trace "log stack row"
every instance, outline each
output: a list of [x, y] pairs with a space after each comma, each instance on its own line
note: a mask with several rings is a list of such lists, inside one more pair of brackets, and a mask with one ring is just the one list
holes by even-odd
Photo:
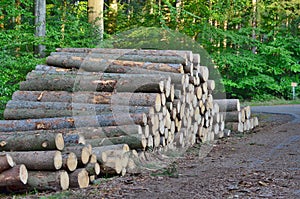
[[64, 48], [52, 53], [47, 59], [47, 65], [39, 65], [27, 75], [26, 81], [20, 83], [20, 91], [16, 91], [13, 95], [12, 100], [8, 102], [4, 114], [5, 121], [0, 121], [1, 142], [0, 147], [4, 154], [8, 154], [25, 165], [29, 171], [29, 180], [36, 172], [39, 177], [52, 176], [46, 184], [37, 184], [31, 183], [31, 187], [42, 189], [49, 186], [54, 190], [72, 187], [86, 187], [94, 179], [102, 175], [125, 175], [125, 173], [134, 171], [137, 156], [144, 151], [152, 151], [173, 149], [177, 147], [185, 147], [193, 145], [197, 140], [204, 142], [223, 137], [225, 131], [225, 122], [233, 110], [225, 109], [220, 102], [213, 99], [213, 92], [215, 88], [215, 81], [209, 79], [209, 71], [207, 67], [200, 65], [200, 56], [189, 51], [157, 50]]

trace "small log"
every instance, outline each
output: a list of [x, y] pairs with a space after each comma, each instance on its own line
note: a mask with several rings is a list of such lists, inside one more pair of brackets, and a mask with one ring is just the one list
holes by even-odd
[[215, 99], [214, 102], [216, 102], [219, 106], [220, 113], [221, 112], [225, 112], [236, 111], [240, 111], [240, 104], [239, 99]]
[[0, 155], [0, 173], [11, 168], [15, 166], [15, 163], [12, 158], [11, 155], [10, 155], [6, 153], [7, 154]]
[[84, 188], [88, 187], [89, 183], [89, 177], [88, 173], [85, 168], [79, 168], [81, 169], [77, 169], [73, 172], [69, 174], [70, 184], [70, 188]]
[[117, 144], [113, 145], [110, 145], [98, 147], [93, 147], [92, 149], [92, 153], [96, 155], [98, 162], [103, 163], [107, 161], [107, 156], [106, 151], [115, 150], [121, 150], [125, 152], [129, 151], [129, 146], [126, 144]]
[[63, 152], [62, 155], [62, 169], [65, 170], [72, 172], [72, 171], [76, 170], [78, 164], [78, 160], [76, 154], [72, 152]]
[[225, 128], [229, 129], [236, 132], [242, 132], [240, 133], [244, 132], [244, 126], [242, 122], [229, 122], [225, 123]]
[[[62, 150], [64, 147], [64, 141], [63, 137], [61, 133], [50, 133], [22, 132], [6, 132], [0, 134], [0, 149], [8, 151], [12, 150], [17, 151], [25, 151], [46, 150], [57, 150], [55, 149]], [[10, 122], [6, 121], [4, 121], [8, 123]]]
[[78, 165], [84, 165], [88, 163], [89, 162], [89, 158], [92, 152], [91, 151], [89, 147], [90, 146], [84, 145], [80, 145], [76, 146], [73, 146], [65, 147], [63, 154], [66, 153], [71, 153], [71, 152], [75, 154], [77, 158], [78, 162]]
[[224, 121], [227, 122], [242, 122], [244, 119], [243, 115], [241, 111], [233, 111], [231, 112], [221, 112], [221, 115], [222, 113], [224, 117]]
[[97, 175], [96, 176], [100, 174], [100, 166], [97, 162], [95, 163], [88, 163], [85, 167], [86, 171], [88, 172], [89, 176], [93, 175]]
[[26, 184], [28, 179], [28, 172], [25, 166], [26, 165], [20, 164], [22, 165], [17, 165], [11, 168], [0, 173], [0, 187], [12, 186], [22, 184]]
[[146, 146], [147, 142], [145, 137], [141, 134], [135, 134], [137, 135], [132, 135], [116, 137], [109, 138], [91, 139], [87, 139], [86, 142], [94, 147], [105, 146], [115, 144], [126, 144], [132, 149], [144, 149]]
[[121, 158], [113, 157], [109, 157], [108, 156], [107, 161], [100, 165], [101, 169], [101, 174], [104, 175], [116, 175], [121, 173], [122, 171], [122, 163], [120, 159]]
[[201, 83], [206, 82], [208, 80], [209, 76], [209, 71], [207, 67], [205, 66], [200, 66], [196, 69], [198, 69], [197, 73], [200, 79]]
[[119, 126], [112, 126], [93, 128], [80, 128], [74, 131], [77, 133], [81, 135], [86, 139], [94, 139], [110, 137], [117, 137], [121, 136], [139, 134], [143, 134], [143, 131], [141, 126], [137, 125], [123, 125]]
[[23, 164], [25, 165], [27, 169], [32, 170], [50, 170], [54, 171], [55, 170], [59, 170], [62, 166], [62, 155], [60, 151], [18, 151], [14, 152], [3, 152], [7, 154], [8, 154], [12, 157], [16, 164], [20, 165]]

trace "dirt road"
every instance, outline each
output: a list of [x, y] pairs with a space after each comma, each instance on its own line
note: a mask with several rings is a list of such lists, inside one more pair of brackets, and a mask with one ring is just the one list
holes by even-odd
[[[259, 116], [260, 122], [260, 126], [253, 132], [245, 134], [235, 134], [228, 138], [220, 140], [213, 144], [208, 144], [198, 145], [194, 147], [174, 162], [167, 168], [156, 172], [148, 171], [136, 176], [125, 176], [97, 184], [87, 189], [81, 190], [73, 190], [66, 193], [67, 198], [170, 198], [241, 198], [285, 198], [287, 199], [300, 198], [300, 105], [294, 106], [262, 107], [253, 107], [253, 111]], [[266, 112], [277, 113], [275, 114], [266, 114]], [[293, 113], [288, 115], [285, 113]]]

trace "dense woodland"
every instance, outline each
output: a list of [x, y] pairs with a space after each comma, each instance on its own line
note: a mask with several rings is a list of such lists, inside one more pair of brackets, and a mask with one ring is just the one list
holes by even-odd
[[[268, 100], [274, 98], [291, 99], [291, 82], [300, 82], [300, 0], [294, 0], [205, 0], [104, 0], [77, 1], [73, 0], [46, 0], [46, 33], [45, 37], [36, 36], [36, 25], [35, 20], [37, 13], [34, 2], [38, 3], [44, 0], [1, 0], [0, 5], [0, 94], [1, 105], [0, 109], [4, 109], [6, 102], [10, 99], [13, 92], [18, 89], [18, 83], [25, 79], [25, 75], [39, 63], [45, 62], [44, 58], [40, 58], [43, 53], [37, 54], [35, 50], [38, 45], [45, 46], [45, 56], [59, 47], [94, 47], [143, 48], [171, 48], [190, 49], [191, 45], [186, 44], [179, 47], [176, 37], [184, 41], [186, 36], [193, 42], [202, 46], [212, 58], [222, 76], [227, 96], [248, 100]], [[91, 13], [90, 5], [100, 5], [94, 10], [103, 10], [102, 17], [95, 21]], [[168, 32], [168, 36], [162, 34]], [[144, 38], [143, 42], [139, 41]]]

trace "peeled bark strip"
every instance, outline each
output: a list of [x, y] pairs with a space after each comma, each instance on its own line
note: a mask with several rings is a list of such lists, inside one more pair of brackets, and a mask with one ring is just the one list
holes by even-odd
[[87, 170], [83, 168], [81, 169], [77, 169], [73, 172], [69, 174], [70, 184], [70, 188], [84, 188], [88, 187], [89, 183], [89, 176]]
[[20, 184], [26, 184], [28, 179], [28, 172], [25, 166], [26, 165], [20, 164], [22, 165], [17, 165], [11, 168], [0, 173], [0, 187], [12, 186]]
[[108, 78], [103, 78], [96, 76], [87, 77], [83, 76], [57, 75], [47, 75], [42, 78], [31, 79], [24, 81], [20, 83], [20, 90], [27, 91], [41, 91], [45, 90], [56, 91], [67, 91], [71, 92], [76, 91], [85, 91], [118, 92], [154, 92], [164, 92], [164, 85], [163, 80], [167, 78], [163, 77], [152, 78], [138, 77], [130, 77], [118, 79]]
[[0, 134], [0, 149], [2, 150], [11, 151], [9, 150], [19, 151], [52, 150], [57, 150], [55, 149], [62, 150], [64, 147], [64, 141], [63, 137], [61, 133], [35, 133], [17, 132], [14, 132], [10, 133], [4, 133]]
[[0, 173], [11, 168], [15, 166], [15, 162], [14, 162], [12, 157], [10, 156], [12, 155], [10, 155], [6, 153], [7, 154], [0, 155]]
[[222, 112], [239, 111], [240, 111], [240, 104], [239, 99], [216, 99], [213, 101], [219, 105], [219, 111]]
[[80, 128], [76, 130], [76, 131], [86, 139], [94, 139], [110, 137], [116, 137], [130, 135], [138, 134], [142, 134], [142, 127], [138, 125], [122, 125], [120, 126], [112, 126], [93, 128]]
[[62, 155], [62, 169], [72, 172], [72, 171], [76, 170], [78, 162], [76, 154], [72, 152], [63, 152]]
[[124, 73], [133, 69], [136, 68], [151, 70], [155, 70], [167, 72], [183, 73], [183, 67], [180, 63], [175, 65], [176, 64], [153, 63], [146, 62], [130, 61], [119, 60], [107, 59], [95, 58], [85, 57], [67, 56], [63, 56], [56, 55], [52, 56], [48, 56], [46, 61], [48, 65], [57, 66], [65, 68], [79, 68], [85, 71], [94, 72], [103, 72], [118, 73], [121, 71]]
[[18, 165], [23, 164], [25, 165], [28, 170], [59, 170], [62, 166], [62, 155], [60, 151], [18, 151], [14, 152], [4, 152], [10, 155]]
[[143, 149], [146, 147], [147, 143], [146, 139], [143, 135], [139, 134], [135, 135], [121, 136], [120, 137], [106, 138], [94, 139], [86, 140], [87, 143], [92, 145], [94, 147], [104, 146], [108, 145], [117, 144], [126, 144], [132, 149]]

